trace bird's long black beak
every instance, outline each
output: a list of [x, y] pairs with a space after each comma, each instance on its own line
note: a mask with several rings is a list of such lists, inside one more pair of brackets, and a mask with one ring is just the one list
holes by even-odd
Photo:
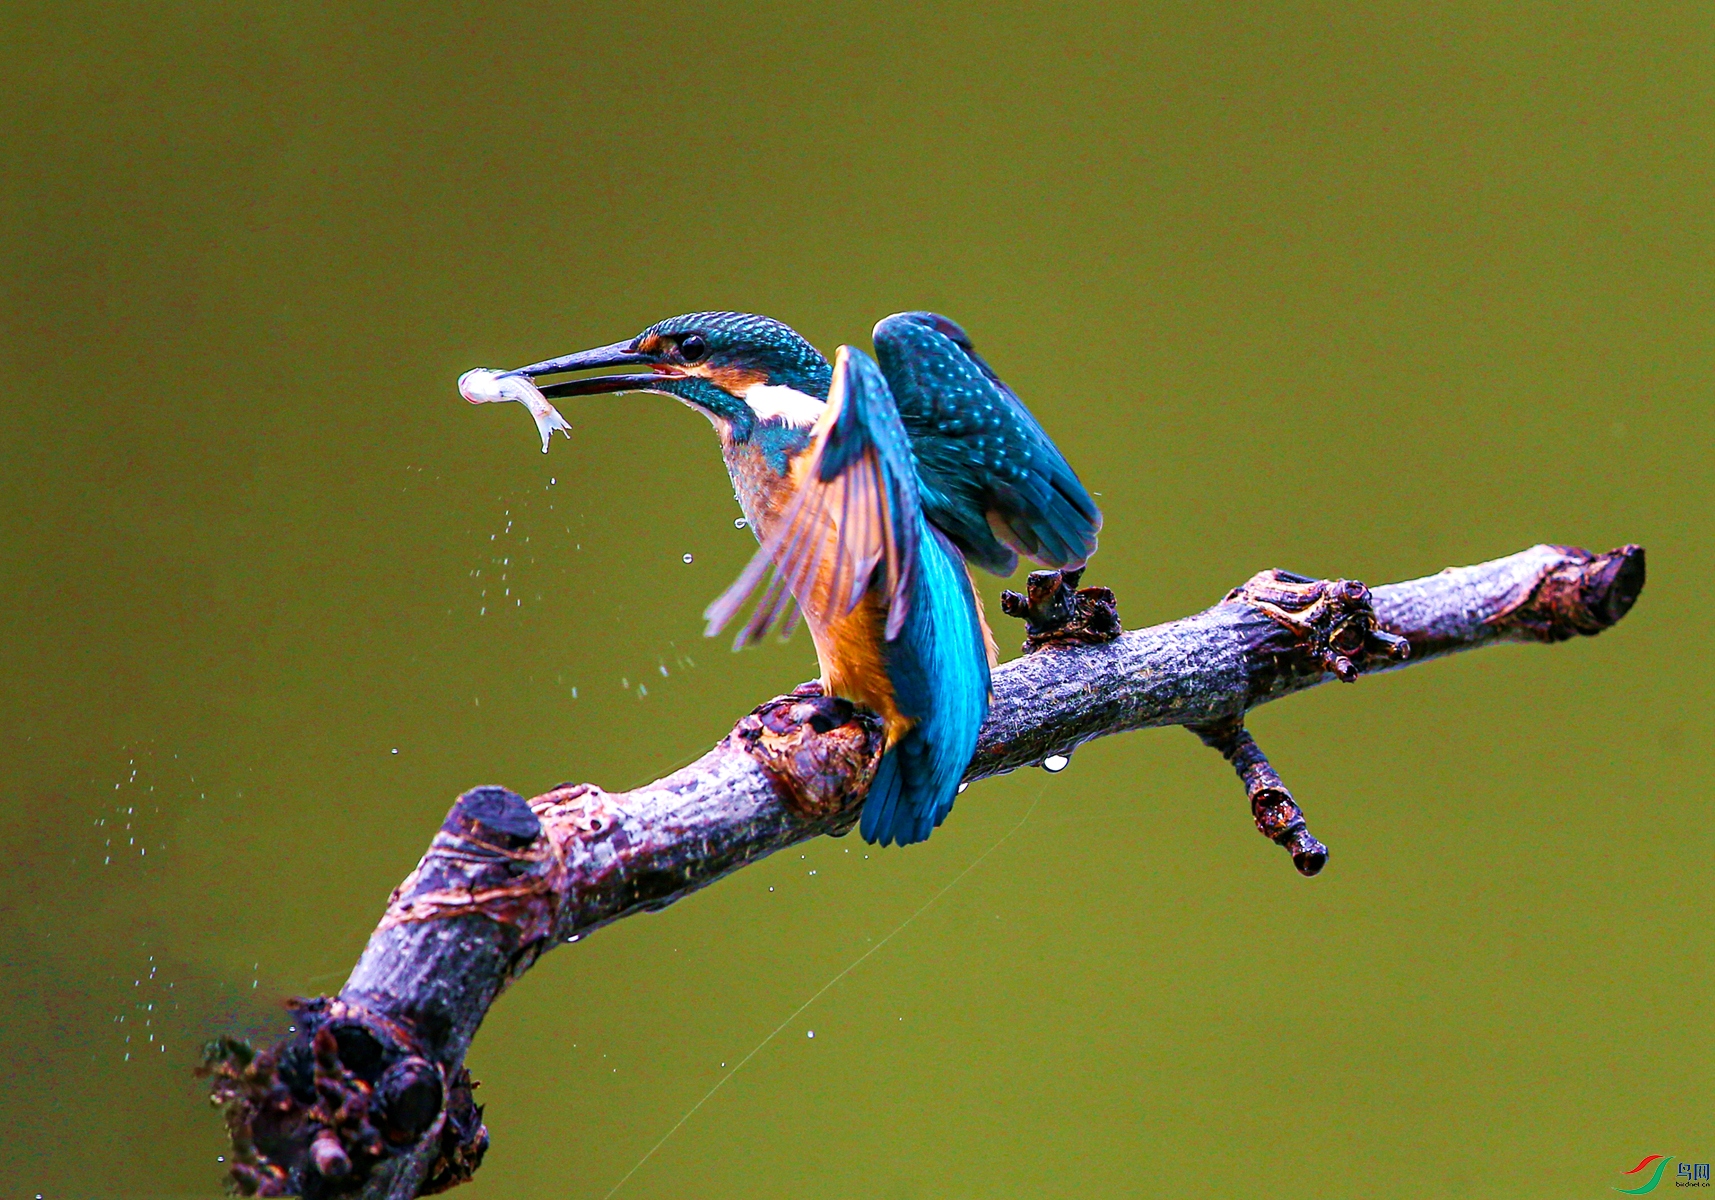
[[[637, 351], [633, 342], [619, 342], [539, 362], [504, 372], [502, 376], [522, 376], [532, 378], [589, 370], [598, 370], [630, 365], [651, 364], [656, 360], [650, 355]], [[543, 386], [540, 390], [544, 396], [552, 399], [564, 397], [639, 390], [644, 390], [661, 382], [658, 374], [600, 375]]]

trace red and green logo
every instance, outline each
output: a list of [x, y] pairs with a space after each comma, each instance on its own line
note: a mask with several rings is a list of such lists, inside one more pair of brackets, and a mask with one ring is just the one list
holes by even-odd
[[1647, 1181], [1634, 1188], [1613, 1188], [1623, 1194], [1638, 1195], [1653, 1192], [1661, 1181], [1665, 1169], [1672, 1157], [1658, 1154], [1653, 1154], [1646, 1157], [1633, 1168], [1622, 1173], [1629, 1176], [1637, 1176], [1649, 1169], [1654, 1168]]

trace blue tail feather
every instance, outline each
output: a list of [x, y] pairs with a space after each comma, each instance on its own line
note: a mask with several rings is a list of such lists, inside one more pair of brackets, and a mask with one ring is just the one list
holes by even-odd
[[867, 842], [904, 845], [926, 840], [951, 809], [988, 708], [990, 682], [986, 651], [970, 581], [960, 553], [941, 532], [924, 520], [909, 615], [898, 637], [886, 645], [887, 670], [899, 710], [915, 722], [883, 758], [865, 803], [859, 830]]
[[883, 756], [873, 779], [862, 812], [859, 831], [866, 842], [889, 845], [898, 840], [903, 845], [906, 839], [898, 838], [900, 824], [909, 824], [900, 820], [900, 800], [903, 781], [900, 774], [898, 754], [896, 748]]

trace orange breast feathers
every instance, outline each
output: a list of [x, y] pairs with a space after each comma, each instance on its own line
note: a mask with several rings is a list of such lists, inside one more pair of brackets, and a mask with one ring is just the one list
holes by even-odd
[[862, 704], [882, 717], [889, 750], [915, 723], [898, 710], [891, 682], [887, 675], [884, 656], [885, 634], [885, 614], [874, 593], [868, 593], [850, 613], [824, 623], [805, 613], [821, 666], [821, 682], [826, 693]]
[[[875, 506], [854, 495], [851, 504], [843, 503], [842, 489], [872, 486], [873, 472], [857, 471], [824, 484], [809, 477], [814, 455], [807, 450], [793, 460], [787, 477], [755, 495], [754, 503], [744, 505], [764, 545], [783, 534], [790, 549], [791, 562], [775, 561], [776, 569], [787, 575], [817, 651], [824, 691], [868, 707], [883, 718], [889, 748], [912, 727], [913, 721], [899, 712], [885, 667], [885, 609], [875, 593], [866, 591], [850, 611], [843, 611], [855, 578], [869, 573], [885, 556], [885, 532], [873, 515]], [[821, 491], [820, 503], [796, 503], [806, 487]]]
[[[816, 646], [824, 691], [868, 707], [883, 718], [889, 749], [915, 722], [899, 711], [886, 667], [886, 610], [881, 597], [887, 589], [865, 590], [847, 612], [853, 586], [879, 571], [890, 577], [899, 566], [885, 499], [879, 494], [877, 463], [861, 460], [838, 478], [826, 483], [813, 479], [814, 445], [794, 458], [785, 478], [776, 473], [753, 446], [730, 446], [727, 458], [739, 499], [760, 541], [772, 549], [775, 569], [788, 583]], [[997, 649], [973, 578], [972, 591], [990, 668], [997, 662]]]

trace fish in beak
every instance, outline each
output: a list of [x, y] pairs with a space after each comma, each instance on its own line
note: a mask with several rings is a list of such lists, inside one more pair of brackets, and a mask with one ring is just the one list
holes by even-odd
[[[570, 436], [570, 427], [548, 398], [554, 397], [659, 389], [664, 374], [677, 374], [658, 364], [654, 356], [636, 351], [632, 342], [620, 342], [502, 372], [488, 369], [469, 370], [459, 378], [459, 393], [472, 404], [518, 401], [532, 414], [542, 439], [542, 451], [547, 453], [552, 434], [557, 430]], [[544, 389], [535, 385], [534, 377], [649, 363], [656, 369], [648, 374], [605, 375], [553, 384]]]
[[570, 437], [570, 425], [528, 377], [485, 369], [473, 369], [460, 376], [458, 386], [461, 396], [473, 404], [518, 401], [530, 412], [540, 433], [543, 453], [547, 453], [552, 434], [557, 430]]

